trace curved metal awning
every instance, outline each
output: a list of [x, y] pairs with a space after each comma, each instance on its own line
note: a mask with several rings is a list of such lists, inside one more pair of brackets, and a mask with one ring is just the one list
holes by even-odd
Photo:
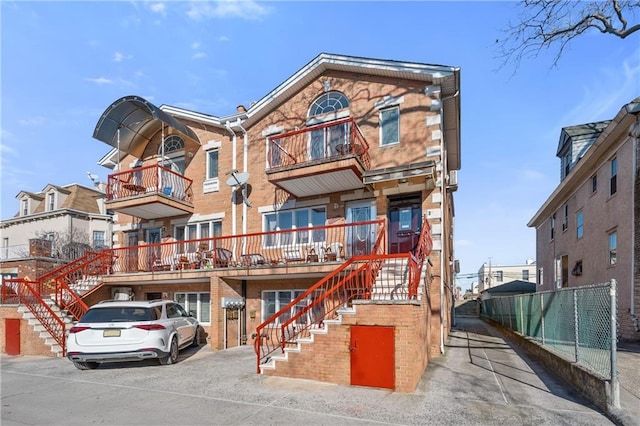
[[151, 139], [165, 128], [165, 135], [168, 134], [168, 126], [199, 144], [200, 142], [194, 131], [178, 120], [164, 112], [146, 100], [138, 96], [125, 96], [112, 103], [101, 116], [94, 130], [93, 137], [115, 148], [140, 158]]

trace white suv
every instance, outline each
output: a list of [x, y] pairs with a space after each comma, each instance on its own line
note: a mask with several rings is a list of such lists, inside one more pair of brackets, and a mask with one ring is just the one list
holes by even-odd
[[79, 370], [95, 369], [99, 363], [141, 360], [155, 357], [165, 366], [176, 362], [179, 350], [190, 345], [199, 346], [199, 322], [178, 303], [168, 300], [156, 300], [154, 301], [104, 301], [92, 306], [80, 320], [69, 331], [67, 342], [67, 357]]

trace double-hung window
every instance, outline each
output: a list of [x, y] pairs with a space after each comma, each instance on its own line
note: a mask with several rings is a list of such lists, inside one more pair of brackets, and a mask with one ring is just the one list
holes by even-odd
[[23, 199], [21, 203], [22, 205], [21, 212], [22, 210], [22, 216], [27, 216], [29, 213], [29, 200], [27, 199]]
[[584, 233], [584, 227], [583, 220], [584, 222], [583, 216], [583, 212], [581, 211], [576, 214], [576, 237], [579, 239], [583, 237]]
[[387, 108], [380, 111], [380, 145], [385, 146], [399, 143], [399, 139], [400, 131], [399, 126], [400, 120], [400, 112], [398, 106], [392, 106], [394, 107]]
[[[314, 242], [325, 242], [326, 238], [326, 231], [324, 228], [318, 229], [310, 229], [316, 227], [321, 227], [325, 225], [326, 217], [326, 210], [323, 206], [314, 208], [280, 211], [269, 213], [264, 215], [264, 231], [270, 233], [265, 236], [264, 246], [269, 247], [291, 245], [304, 245]], [[277, 232], [290, 230], [293, 232]]]
[[105, 231], [93, 231], [93, 247], [96, 249], [106, 248], [105, 239]]
[[[303, 294], [305, 290], [276, 290], [271, 291], [262, 291], [262, 321], [264, 321], [288, 305], [299, 296]], [[306, 299], [296, 304], [291, 306], [290, 309], [283, 313], [278, 318], [277, 322], [281, 324], [293, 317], [307, 307], [309, 301]], [[308, 320], [308, 315], [301, 315], [294, 321], [299, 324], [306, 324]]]
[[195, 292], [193, 293], [174, 293], [174, 300], [181, 305], [194, 317], [201, 323], [210, 323], [211, 319], [210, 315], [211, 313], [210, 292]]
[[554, 240], [555, 234], [555, 229], [556, 215], [554, 212], [551, 216], [550, 221], [550, 240]]
[[563, 217], [562, 230], [565, 231], [568, 229], [568, 225], [569, 209], [568, 204], [565, 203], [563, 206]]
[[207, 221], [205, 222], [195, 223], [176, 226], [174, 235], [177, 241], [188, 241], [183, 248], [183, 252], [194, 252], [198, 251], [199, 243], [192, 240], [204, 239], [222, 236], [222, 226], [220, 221]]
[[608, 236], [608, 241], [609, 265], [616, 265], [617, 263], [617, 233], [615, 230], [614, 232], [610, 232]]
[[613, 158], [610, 163], [610, 171], [611, 175], [610, 180], [610, 195], [616, 194], [617, 190], [617, 158]]
[[55, 210], [55, 193], [53, 192], [51, 192], [47, 194], [47, 211], [51, 211]]

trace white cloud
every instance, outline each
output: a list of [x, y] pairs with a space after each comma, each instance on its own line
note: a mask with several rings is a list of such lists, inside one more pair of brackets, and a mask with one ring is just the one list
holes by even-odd
[[191, 44], [191, 49], [195, 50], [199, 49], [202, 45], [201, 43], [196, 41]]
[[221, 36], [216, 39], [220, 42], [225, 42], [230, 41], [230, 38], [226, 36]]
[[159, 14], [163, 16], [167, 15], [166, 14], [166, 4], [164, 3], [148, 3], [147, 6], [151, 12]]
[[202, 52], [197, 52], [191, 57], [194, 59], [200, 59], [205, 58], [207, 57], [206, 53]]
[[95, 83], [99, 85], [107, 84], [111, 84], [114, 82], [113, 81], [104, 77], [99, 77], [97, 78], [86, 78], [85, 80], [90, 82]]
[[25, 126], [40, 126], [44, 124], [45, 122], [45, 118], [41, 116], [30, 117], [32, 118], [23, 119], [19, 120], [19, 124]]
[[121, 62], [124, 60], [128, 60], [133, 58], [133, 56], [131, 55], [126, 55], [120, 52], [115, 52], [114, 55], [113, 60], [116, 62]]
[[194, 20], [199, 20], [215, 18], [240, 18], [248, 20], [259, 19], [269, 13], [269, 9], [252, 0], [220, 0], [213, 2], [191, 2], [186, 16]]

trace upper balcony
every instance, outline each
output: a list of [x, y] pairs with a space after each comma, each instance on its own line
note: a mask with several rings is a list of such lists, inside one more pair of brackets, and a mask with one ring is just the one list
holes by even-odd
[[363, 173], [370, 168], [369, 146], [353, 118], [347, 118], [274, 136], [269, 138], [267, 178], [272, 183], [297, 197], [302, 197], [364, 188]]
[[185, 177], [174, 171], [159, 165], [152, 165], [119, 172], [108, 176], [107, 189], [107, 209], [148, 220], [194, 213], [193, 201], [192, 180]]

